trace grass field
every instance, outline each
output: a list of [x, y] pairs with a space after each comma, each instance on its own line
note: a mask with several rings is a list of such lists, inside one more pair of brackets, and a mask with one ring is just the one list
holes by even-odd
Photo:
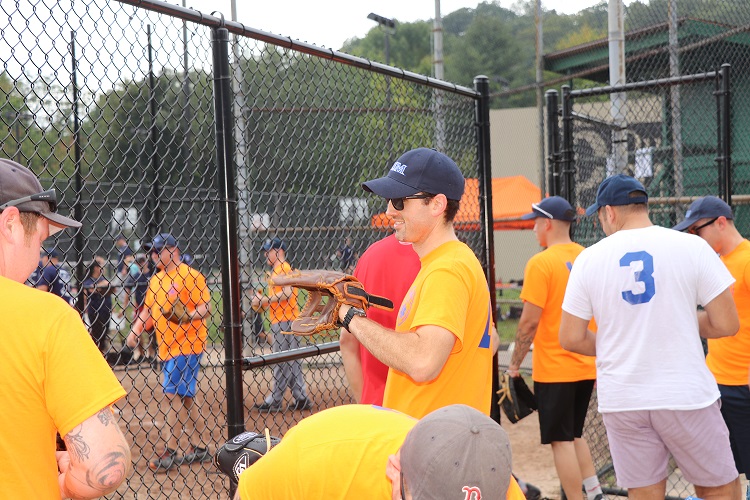
[[[497, 298], [502, 317], [507, 317], [511, 307], [520, 307], [521, 303], [519, 297], [520, 289], [502, 289], [502, 296], [498, 290], [497, 294]], [[518, 319], [507, 319], [495, 318], [496, 326], [501, 343], [509, 343], [514, 341], [518, 323]], [[520, 301], [517, 303], [506, 303], [503, 301]]]

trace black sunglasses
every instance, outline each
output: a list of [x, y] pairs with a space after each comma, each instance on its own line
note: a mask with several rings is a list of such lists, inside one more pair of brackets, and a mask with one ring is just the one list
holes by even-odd
[[687, 232], [694, 235], [698, 235], [698, 232], [702, 229], [714, 223], [718, 220], [718, 216], [699, 226], [695, 227], [691, 227], [687, 229]]
[[392, 198], [387, 200], [393, 205], [395, 210], [402, 211], [404, 208], [404, 201], [410, 199], [426, 199], [434, 197], [435, 195], [427, 193], [423, 193], [421, 194], [417, 194], [409, 196], [398, 198]]
[[51, 212], [56, 212], [57, 206], [57, 201], [55, 188], [45, 191], [28, 196], [12, 200], [4, 204], [0, 205], [0, 211], [6, 208], [20, 205], [24, 203], [35, 201], [43, 201], [49, 203]]

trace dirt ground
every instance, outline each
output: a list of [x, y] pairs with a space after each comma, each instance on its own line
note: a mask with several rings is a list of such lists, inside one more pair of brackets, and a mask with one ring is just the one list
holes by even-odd
[[512, 425], [503, 416], [502, 425], [509, 435], [513, 456], [513, 470], [518, 477], [534, 485], [540, 489], [543, 497], [554, 499], [560, 498], [560, 484], [555, 471], [551, 448], [549, 445], [541, 445], [539, 432], [537, 412]]
[[[154, 472], [148, 468], [148, 461], [158, 452], [162, 451], [169, 431], [166, 427], [166, 410], [169, 406], [161, 390], [160, 370], [144, 363], [126, 368], [118, 367], [114, 371], [129, 394], [125, 399], [117, 404], [121, 426], [132, 443], [134, 473], [119, 490], [108, 498], [129, 500], [206, 498], [211, 499], [229, 498], [229, 482], [210, 462], [180, 466], [167, 472]], [[253, 404], [262, 400], [270, 384], [271, 367], [245, 371], [245, 427], [249, 430], [263, 430], [266, 426], [273, 435], [283, 435], [287, 429], [303, 418], [328, 407], [352, 402], [341, 383], [344, 374], [335, 354], [328, 359], [321, 359], [316, 363], [304, 364], [309, 394], [314, 403], [312, 411], [286, 411], [275, 413], [259, 413], [251, 408]], [[514, 471], [523, 479], [539, 487], [547, 498], [557, 498], [559, 489], [549, 448], [539, 445], [538, 425], [535, 414], [514, 425], [504, 419], [503, 424], [510, 436], [514, 457]], [[198, 427], [201, 440], [207, 444], [212, 454], [226, 439], [226, 384], [223, 366], [208, 358], [199, 379], [197, 402], [201, 410], [201, 420]], [[182, 435], [180, 444], [183, 450], [189, 446], [190, 436]], [[287, 404], [292, 402], [291, 396], [287, 394]]]

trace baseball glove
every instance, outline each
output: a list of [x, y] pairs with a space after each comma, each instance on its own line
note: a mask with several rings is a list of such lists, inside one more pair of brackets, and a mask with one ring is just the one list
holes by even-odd
[[498, 402], [501, 408], [511, 423], [515, 423], [519, 421], [537, 410], [537, 403], [534, 395], [522, 377], [512, 377], [506, 372], [502, 377], [500, 390], [497, 393], [500, 397]]
[[178, 298], [173, 304], [168, 304], [162, 307], [162, 314], [170, 322], [179, 324], [186, 323], [190, 323], [192, 319], [189, 314], [189, 311], [186, 305]]
[[265, 436], [254, 432], [245, 432], [234, 437], [219, 448], [213, 460], [215, 466], [223, 473], [227, 475], [234, 486], [236, 486], [238, 482], [240, 474], [248, 467], [254, 463], [280, 442], [279, 438], [270, 436], [267, 429]]
[[290, 286], [307, 290], [309, 293], [305, 304], [297, 319], [292, 322], [292, 332], [282, 332], [300, 335], [310, 335], [320, 332], [334, 329], [341, 326], [339, 319], [339, 309], [343, 303], [366, 311], [368, 307], [373, 306], [388, 310], [394, 309], [392, 301], [383, 297], [368, 294], [359, 280], [353, 276], [338, 271], [322, 270], [295, 270], [289, 273], [274, 277], [270, 283], [274, 286]]

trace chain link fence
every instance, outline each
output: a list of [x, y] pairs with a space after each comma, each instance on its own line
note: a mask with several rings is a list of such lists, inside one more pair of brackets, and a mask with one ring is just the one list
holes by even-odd
[[[244, 25], [158, 1], [106, 2], [102, 0], [65, 1], [3, 2], [0, 48], [4, 63], [0, 77], [0, 154], [29, 166], [47, 186], [61, 193], [60, 210], [84, 222], [78, 233], [66, 232], [48, 243], [60, 254], [60, 267], [72, 274], [68, 287], [88, 324], [105, 324], [106, 336], [102, 349], [129, 395], [117, 405], [122, 426], [133, 445], [135, 472], [112, 498], [228, 498], [229, 482], [208, 463], [184, 464], [165, 473], [149, 470], [149, 462], [163, 450], [168, 437], [177, 435], [183, 453], [191, 444], [206, 443], [210, 452], [242, 428], [281, 434], [303, 417], [328, 407], [351, 402], [334, 333], [301, 339], [302, 348], [313, 352], [299, 360], [312, 409], [260, 413], [252, 407], [268, 394], [274, 381], [268, 317], [250, 309], [251, 294], [266, 287], [269, 268], [261, 245], [267, 240], [279, 237], [286, 245], [288, 261], [296, 268], [352, 269], [366, 246], [388, 234], [384, 201], [364, 194], [360, 182], [383, 175], [401, 152], [420, 146], [436, 147], [455, 159], [467, 178], [479, 178], [480, 194], [489, 172], [488, 145], [482, 93], [252, 29]], [[207, 346], [202, 358], [195, 399], [199, 412], [195, 435], [168, 423], [169, 403], [161, 389], [161, 365], [146, 348], [136, 361], [121, 366], [117, 355], [134, 320], [137, 306], [127, 276], [139, 270], [131, 265], [156, 234], [170, 232], [177, 240], [183, 257], [206, 277], [211, 299]], [[459, 238], [474, 248], [494, 284], [484, 204], [490, 195], [463, 200]], [[102, 262], [111, 293], [102, 299], [110, 305], [92, 312], [82, 283], [93, 276], [91, 262]], [[115, 246], [124, 239], [128, 249]]]
[[[547, 160], [545, 178], [548, 193], [564, 196], [582, 210], [594, 202], [598, 185], [609, 175], [622, 172], [640, 179], [648, 190], [651, 217], [655, 224], [670, 227], [682, 220], [689, 204], [698, 196], [718, 195], [734, 206], [736, 226], [746, 237], [749, 233], [747, 163], [750, 145], [743, 127], [749, 117], [746, 72], [750, 64], [750, 6], [743, 2], [720, 2], [664, 1], [632, 4], [625, 9], [624, 74], [610, 71], [609, 44], [607, 38], [545, 55], [545, 68], [565, 76], [548, 80], [547, 89], [564, 82], [560, 89], [546, 91], [546, 134]], [[604, 490], [611, 495], [627, 495], [617, 488], [606, 435], [593, 395], [585, 432]], [[573, 231], [575, 240], [587, 246], [605, 237], [593, 218], [580, 217]], [[683, 498], [694, 493], [692, 486], [683, 479], [677, 466], [671, 462], [667, 486], [667, 497]], [[606, 18], [599, 27], [606, 33]]]

